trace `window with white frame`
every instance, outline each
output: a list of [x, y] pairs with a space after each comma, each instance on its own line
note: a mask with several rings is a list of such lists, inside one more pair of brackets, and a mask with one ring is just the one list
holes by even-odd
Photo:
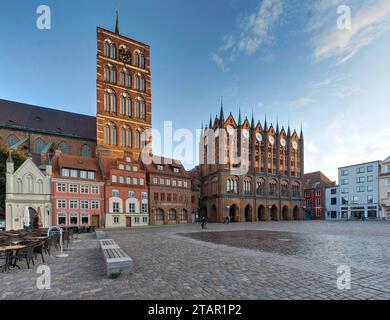
[[112, 192], [112, 197], [119, 197], [120, 193], [119, 194], [119, 190], [115, 189], [113, 189]]
[[78, 214], [76, 213], [71, 213], [70, 216], [70, 224], [73, 225], [78, 225]]
[[171, 180], [170, 179], [166, 179], [166, 181], [165, 181], [167, 186], [170, 186], [171, 184]]
[[130, 177], [126, 177], [126, 184], [129, 184], [127, 185], [131, 184], [131, 178]]
[[367, 191], [370, 192], [374, 191], [373, 190], [373, 186], [372, 185], [368, 185], [367, 187]]
[[138, 185], [138, 178], [133, 177], [135, 178], [133, 178], [133, 183], [134, 185]]
[[148, 223], [148, 218], [146, 217], [141, 218], [143, 219], [143, 223]]
[[120, 184], [124, 184], [124, 177], [122, 176], [119, 177], [119, 182]]
[[69, 200], [69, 209], [78, 209], [78, 200]]
[[160, 185], [164, 185], [165, 184], [165, 180], [162, 178], [160, 178]]
[[80, 193], [83, 194], [89, 194], [89, 186], [87, 185], [81, 185], [80, 188]]
[[113, 183], [117, 183], [117, 176], [116, 175], [112, 175], [112, 179], [111, 179]]
[[126, 171], [131, 171], [131, 166], [130, 165], [126, 165]]
[[146, 192], [142, 192], [142, 199], [148, 199], [148, 193]]
[[154, 177], [156, 178], [153, 178], [153, 184], [158, 184], [158, 178]]
[[120, 206], [119, 202], [113, 202], [113, 212], [115, 213], [119, 213], [120, 207]]
[[138, 171], [138, 167], [137, 166], [133, 166], [133, 171], [136, 172]]
[[316, 199], [316, 206], [321, 206], [321, 200], [320, 199]]
[[99, 209], [99, 200], [92, 200], [91, 203], [91, 209]]
[[78, 177], [78, 171], [73, 169], [71, 169], [70, 172], [70, 176], [76, 178]]
[[91, 186], [91, 194], [98, 195], [99, 193], [99, 186]]
[[180, 179], [178, 182], [178, 187], [182, 187], [182, 181]]
[[141, 206], [141, 210], [143, 214], [144, 212], [144, 214], [148, 212], [148, 207], [147, 203], [142, 203]]
[[163, 165], [157, 165], [157, 169], [160, 171], [163, 171], [164, 169]]
[[89, 200], [81, 200], [80, 203], [80, 208], [83, 209], [89, 209]]
[[61, 170], [61, 176], [68, 177], [70, 176], [70, 172], [69, 169], [64, 168], [62, 169]]
[[66, 204], [66, 200], [60, 199], [58, 199], [57, 202], [57, 208], [60, 209], [65, 209], [67, 208]]
[[113, 219], [113, 224], [119, 224], [119, 216], [114, 216]]
[[119, 168], [120, 170], [124, 170], [124, 165], [123, 164], [119, 164]]
[[135, 203], [129, 203], [129, 212], [131, 213], [135, 213]]
[[177, 183], [177, 180], [172, 180], [172, 185], [176, 187]]
[[143, 187], [144, 183], [144, 179], [142, 178], [141, 177], [139, 181], [140, 185], [142, 185]]
[[367, 182], [373, 182], [373, 176], [371, 175], [372, 176], [367, 176]]
[[87, 178], [87, 171], [81, 170], [80, 173], [80, 178], [85, 179]]
[[178, 168], [173, 168], [173, 169], [175, 173], [179, 173], [180, 171], [180, 169]]
[[66, 191], [66, 184], [64, 183], [57, 183], [57, 192], [65, 193]]
[[89, 215], [87, 214], [81, 214], [81, 224], [84, 225], [89, 225]]
[[78, 193], [78, 185], [76, 184], [70, 184], [69, 187], [69, 193]]
[[187, 188], [188, 188], [188, 182], [186, 181], [184, 181], [184, 187]]
[[138, 217], [134, 217], [134, 222], [138, 224], [139, 222], [140, 224], [140, 218]]
[[66, 214], [62, 213], [59, 213], [57, 219], [58, 226], [59, 225], [66, 225]]
[[128, 195], [130, 199], [135, 198], [135, 192], [133, 191], [129, 191]]
[[91, 171], [89, 171], [88, 174], [88, 179], [93, 180], [94, 180], [96, 176], [95, 172]]

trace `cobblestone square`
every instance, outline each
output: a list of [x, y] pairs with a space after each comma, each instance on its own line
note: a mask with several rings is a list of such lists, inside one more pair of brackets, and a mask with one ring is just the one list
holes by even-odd
[[[202, 231], [199, 225], [164, 226], [135, 229], [107, 230], [106, 235], [116, 241], [134, 260], [134, 272], [130, 275], [123, 275], [117, 279], [106, 279], [103, 260], [98, 243], [93, 234], [81, 235], [81, 243], [72, 243], [68, 258], [48, 257], [46, 263], [51, 269], [51, 290], [39, 290], [36, 285], [37, 267], [29, 270], [22, 264], [22, 269], [0, 274], [0, 299], [199, 299], [390, 299], [390, 222], [334, 222], [292, 221], [286, 222], [249, 223], [224, 225], [220, 224], [209, 224], [207, 230]], [[341, 265], [348, 265], [351, 269], [351, 290], [341, 290], [337, 289], [337, 268]]]

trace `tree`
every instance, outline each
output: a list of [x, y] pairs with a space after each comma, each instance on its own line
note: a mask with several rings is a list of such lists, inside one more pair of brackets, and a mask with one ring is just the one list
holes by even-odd
[[[6, 189], [6, 162], [8, 158], [10, 150], [8, 148], [4, 147], [0, 147], [0, 213], [5, 211]], [[27, 158], [27, 156], [23, 153], [19, 151], [12, 151], [12, 156], [14, 163], [14, 169], [17, 170], [24, 162]]]

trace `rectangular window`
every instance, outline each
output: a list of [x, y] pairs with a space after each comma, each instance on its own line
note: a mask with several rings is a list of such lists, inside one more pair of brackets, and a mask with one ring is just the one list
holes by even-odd
[[89, 225], [89, 215], [87, 214], [81, 214], [81, 224], [84, 225]]
[[125, 181], [123, 176], [120, 176], [119, 179], [119, 183], [124, 184], [124, 180]]
[[364, 176], [362, 177], [357, 177], [357, 183], [365, 183], [365, 177]]
[[341, 171], [341, 176], [348, 176], [348, 172], [349, 173], [347, 169], [345, 169]]
[[337, 189], [331, 189], [331, 194], [337, 194]]
[[337, 198], [331, 198], [331, 205], [336, 205], [337, 203]]
[[167, 201], [170, 202], [171, 202], [171, 195], [169, 192], [167, 195]]
[[89, 201], [87, 200], [81, 200], [80, 203], [80, 208], [83, 209], [89, 209]]
[[365, 187], [363, 186], [358, 186], [356, 189], [357, 192], [365, 192]]
[[78, 193], [78, 185], [76, 184], [70, 184], [69, 187], [69, 193]]
[[160, 178], [160, 184], [163, 185], [164, 185], [164, 179]]
[[387, 178], [386, 181], [386, 185], [389, 186], [390, 186], [390, 178]]
[[316, 191], [316, 196], [321, 196], [321, 191], [319, 190]]
[[365, 167], [358, 167], [356, 171], [358, 174], [365, 173]]
[[148, 212], [148, 205], [146, 203], [142, 203], [141, 206], [142, 213], [144, 213], [144, 214]]
[[144, 179], [142, 178], [141, 177], [139, 181], [141, 186], [142, 186], [146, 183], [144, 183]]
[[156, 184], [158, 183], [158, 179], [157, 178], [153, 178], [153, 183]]
[[97, 186], [91, 186], [91, 194], [98, 195], [99, 193], [99, 187]]
[[113, 224], [119, 224], [119, 217], [118, 216], [114, 216], [113, 219]]
[[177, 173], [181, 172], [180, 171], [180, 169], [178, 168], [174, 168], [174, 172]]
[[117, 183], [117, 176], [116, 175], [112, 175], [112, 181], [113, 183]]
[[69, 177], [70, 175], [69, 169], [61, 169], [61, 175], [65, 177]]
[[131, 183], [131, 178], [130, 177], [126, 177], [126, 184], [130, 185]]
[[87, 172], [82, 170], [80, 172], [80, 178], [85, 179], [87, 178]]
[[58, 214], [58, 225], [66, 225], [66, 214], [60, 214], [62, 213]]
[[368, 185], [367, 187], [367, 191], [370, 192], [374, 191], [373, 190], [373, 186], [372, 185]]
[[65, 209], [67, 208], [66, 204], [66, 200], [64, 200], [60, 199], [62, 200], [57, 200], [57, 208], [60, 209]]
[[89, 194], [89, 186], [87, 185], [81, 185], [80, 188], [80, 193], [83, 194]]
[[349, 184], [349, 180], [347, 179], [342, 179], [342, 185], [348, 185]]
[[373, 182], [373, 176], [367, 176], [367, 182]]
[[135, 198], [135, 192], [133, 191], [129, 191], [128, 196], [130, 199]]
[[70, 216], [70, 224], [73, 225], [78, 225], [78, 214], [76, 213], [71, 213]]
[[342, 188], [341, 191], [342, 194], [348, 194], [349, 193], [349, 189], [347, 188]]
[[165, 201], [165, 194], [163, 193], [161, 193], [160, 196], [161, 201]]
[[133, 178], [133, 183], [134, 185], [138, 185], [138, 178]]
[[96, 176], [95, 172], [91, 171], [89, 171], [88, 174], [88, 179], [93, 180], [97, 177]]
[[182, 187], [182, 181], [180, 179], [178, 182], [178, 187]]
[[142, 192], [141, 197], [142, 195], [142, 199], [148, 199], [148, 193], [146, 192]]
[[374, 170], [374, 169], [373, 165], [371, 165], [367, 167], [367, 172], [373, 172]]
[[78, 177], [78, 171], [73, 169], [71, 169], [70, 172], [70, 176], [76, 178]]
[[164, 169], [165, 168], [161, 165], [157, 165], [157, 169], [160, 171], [163, 171]]
[[135, 204], [133, 203], [129, 203], [129, 212], [131, 213], [135, 213]]
[[154, 194], [154, 201], [158, 201], [159, 197], [158, 198], [158, 194], [156, 191]]
[[373, 196], [372, 195], [368, 195], [367, 198], [367, 202], [368, 204], [372, 204], [373, 202]]
[[322, 210], [318, 209], [316, 211], [316, 216], [319, 217], [321, 216], [321, 211]]
[[148, 223], [148, 218], [147, 217], [143, 217], [143, 223]]
[[70, 200], [69, 203], [69, 208], [72, 209], [78, 209], [78, 200]]
[[172, 180], [172, 185], [176, 187], [177, 183], [177, 181], [176, 180]]
[[166, 185], [169, 186], [171, 185], [171, 180], [170, 179], [166, 179]]
[[349, 204], [349, 200], [348, 197], [342, 197], [342, 205], [348, 205]]
[[91, 209], [99, 209], [99, 200], [92, 200], [91, 203]]
[[355, 196], [353, 197], [351, 197], [351, 204], [358, 204], [359, 200], [359, 198]]
[[119, 213], [119, 202], [113, 202], [113, 212], [115, 213]]
[[139, 217], [135, 217], [134, 219], [135, 223], [139, 224], [138, 223], [140, 222], [140, 218]]
[[115, 189], [113, 189], [112, 192], [112, 197], [119, 197], [119, 190]]
[[57, 192], [65, 193], [66, 191], [66, 184], [64, 183], [57, 183]]

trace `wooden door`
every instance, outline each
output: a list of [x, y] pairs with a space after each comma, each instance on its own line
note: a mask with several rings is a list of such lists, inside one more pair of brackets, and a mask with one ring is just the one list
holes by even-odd
[[99, 228], [99, 216], [97, 215], [92, 215], [91, 224], [91, 225], [96, 227]]
[[126, 227], [128, 227], [128, 228], [132, 226], [132, 222], [131, 217], [126, 217]]

